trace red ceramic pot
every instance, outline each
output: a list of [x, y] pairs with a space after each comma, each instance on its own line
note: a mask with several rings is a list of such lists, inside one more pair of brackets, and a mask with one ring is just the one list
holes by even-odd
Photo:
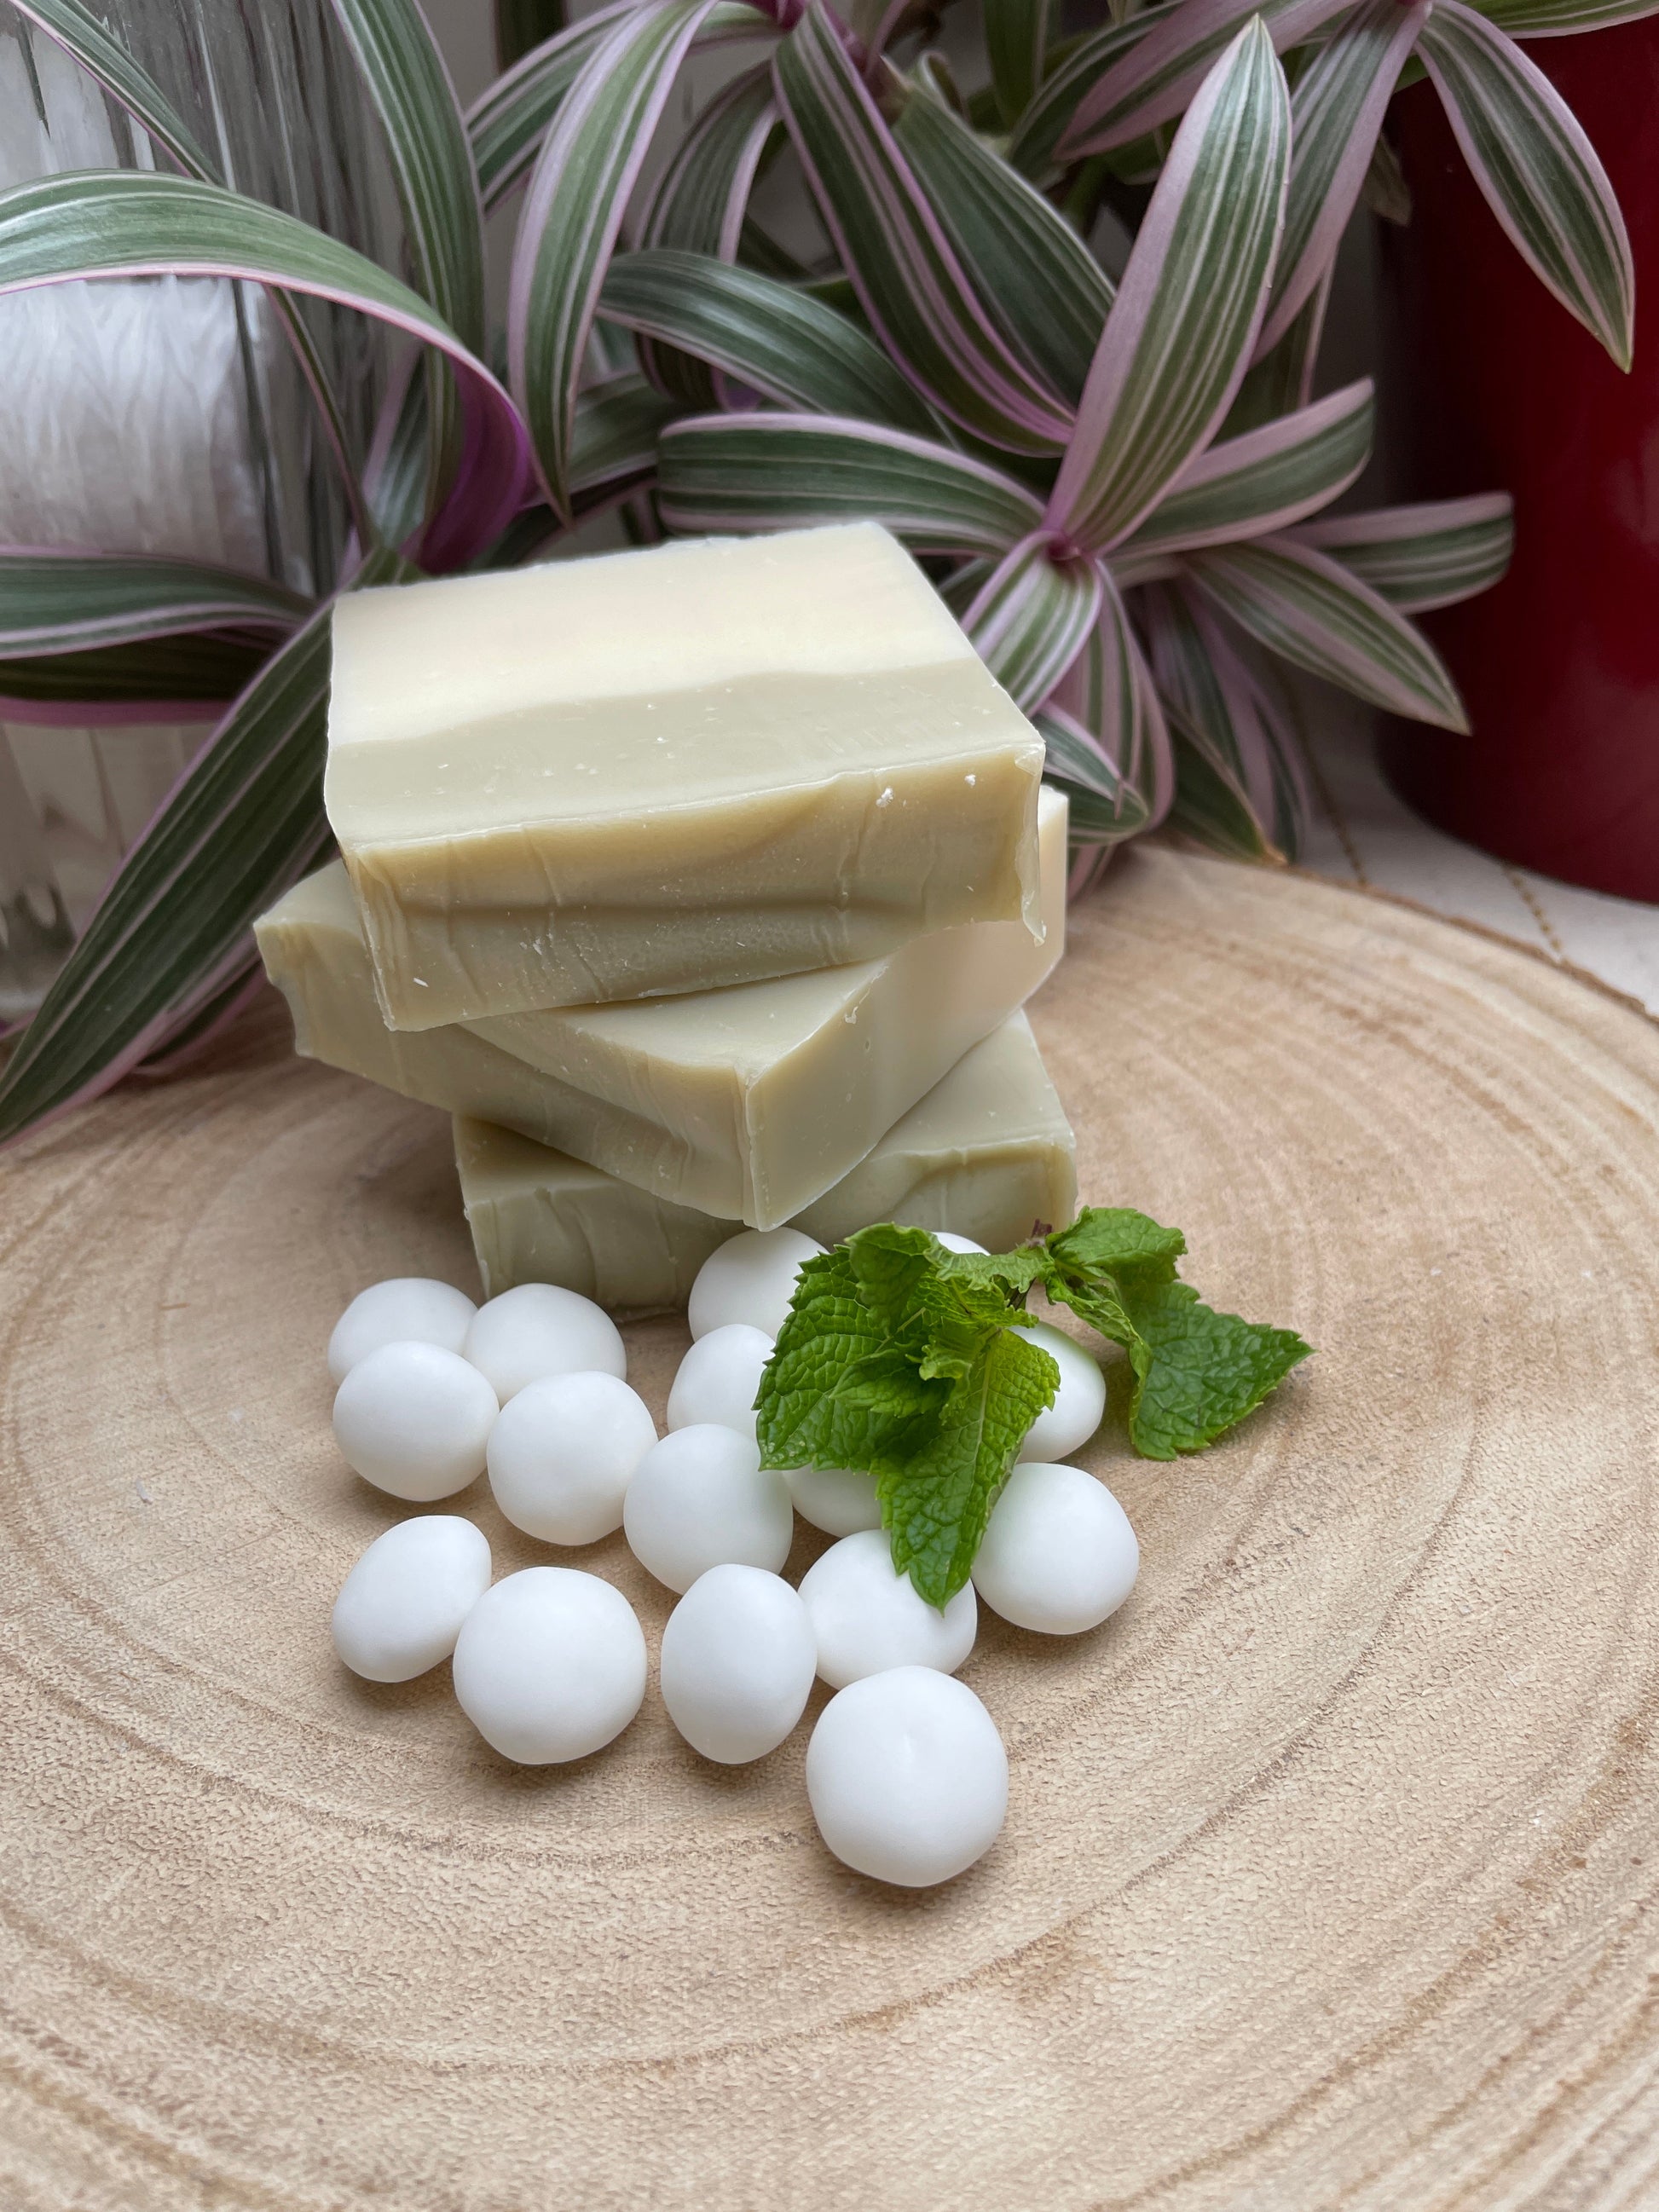
[[1469, 738], [1395, 722], [1383, 738], [1384, 771], [1411, 805], [1454, 834], [1533, 869], [1601, 890], [1659, 902], [1659, 18], [1567, 38], [1531, 41], [1525, 51], [1561, 90], [1604, 161], [1627, 221], [1637, 269], [1638, 342], [1634, 370], [1625, 375], [1521, 262], [1472, 180], [1431, 86], [1419, 83], [1395, 100], [1392, 120], [1415, 206], [1414, 222], [1385, 245], [1395, 319], [1407, 489], [1419, 498], [1508, 488], [1516, 501], [1516, 558], [1504, 582], [1475, 600], [1424, 618], [1462, 688], [1474, 727]]

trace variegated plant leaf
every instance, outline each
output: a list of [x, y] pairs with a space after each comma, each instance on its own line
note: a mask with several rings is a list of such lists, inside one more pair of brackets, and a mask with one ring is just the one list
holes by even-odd
[[1509, 565], [1514, 538], [1513, 502], [1508, 494], [1496, 493], [1340, 516], [1304, 526], [1291, 533], [1297, 541], [1328, 554], [1404, 612], [1422, 612], [1474, 596], [1499, 580]]
[[1271, 742], [1257, 713], [1255, 699], [1221, 633], [1219, 623], [1189, 583], [1150, 587], [1140, 601], [1150, 663], [1171, 728], [1176, 758], [1176, 793], [1170, 820], [1213, 848], [1255, 861], [1283, 858], [1273, 837], [1275, 796]]
[[[666, 247], [736, 262], [749, 200], [767, 146], [779, 125], [769, 63], [740, 74], [702, 110], [667, 164], [647, 205], [636, 237], [641, 248]], [[652, 383], [685, 408], [703, 411], [726, 401], [723, 380], [702, 360], [685, 351], [641, 336], [638, 342], [639, 364]]]
[[926, 435], [938, 428], [898, 369], [863, 331], [813, 298], [752, 270], [702, 254], [657, 248], [619, 256], [611, 264], [600, 299], [600, 314], [699, 356], [786, 407], [854, 416]]
[[1659, 13], [1659, 0], [1485, 0], [1480, 12], [1513, 39], [1528, 39], [1574, 34], [1625, 21], [1638, 20]]
[[1048, 509], [1048, 523], [1086, 550], [1102, 552], [1127, 535], [1214, 433], [1243, 375], [1266, 299], [1281, 222], [1289, 155], [1288, 97], [1282, 72], [1261, 22], [1251, 22], [1233, 41], [1206, 79], [1177, 132], [1129, 259], [1084, 393], [1075, 432], [1063, 459]]
[[1113, 297], [1112, 284], [1081, 239], [1054, 208], [924, 84], [908, 95], [893, 127], [895, 137], [973, 286], [979, 301], [1008, 342], [1037, 367], [1060, 396], [1075, 405], [1084, 386]]
[[224, 705], [250, 683], [272, 649], [272, 635], [246, 629], [204, 630], [139, 639], [124, 643], [25, 656], [0, 655], [0, 720], [60, 727], [112, 727], [217, 720]]
[[916, 550], [1001, 554], [1041, 525], [1040, 503], [1025, 488], [982, 462], [935, 443], [861, 422], [802, 415], [761, 414], [684, 419], [664, 430], [659, 447], [659, 500], [665, 520], [677, 532], [757, 532], [861, 518], [881, 520]]
[[[322, 800], [329, 665], [329, 608], [322, 607], [270, 659], [180, 779], [149, 829], [127, 857], [0, 1076], [0, 1141], [97, 1093], [160, 1048], [179, 1018], [191, 1018], [246, 967], [248, 931], [254, 918], [313, 861], [328, 838]], [[396, 573], [394, 564], [378, 556], [362, 580], [383, 580]]]
[[213, 185], [151, 171], [91, 171], [47, 176], [0, 193], [0, 293], [68, 280], [165, 273], [237, 277], [340, 301], [444, 353], [458, 370], [469, 422], [469, 472], [436, 526], [441, 531], [453, 509], [453, 543], [489, 543], [517, 508], [526, 483], [528, 455], [523, 427], [506, 392], [441, 319], [408, 286], [345, 245], [278, 210]]
[[1248, 21], [1259, 22], [1277, 52], [1294, 47], [1350, 4], [1352, 0], [1184, 0], [1099, 74], [1078, 103], [1057, 149], [1060, 161], [1070, 161], [1127, 144], [1188, 109], [1202, 81]]
[[1064, 51], [1050, 55], [1050, 71], [1011, 130], [1006, 159], [1023, 174], [1036, 182], [1046, 179], [1057, 166], [1057, 150], [1081, 100], [1094, 84], [1163, 22], [1176, 13], [1188, 0], [1155, 0], [1155, 4], [1068, 42]]
[[1139, 827], [1154, 828], [1167, 814], [1174, 795], [1174, 764], [1169, 732], [1151, 673], [1115, 580], [1103, 569], [1101, 611], [1095, 629], [1044, 707], [1044, 715], [1068, 716], [1107, 757], [1126, 791], [1138, 795], [1143, 816]]
[[1379, 131], [1372, 145], [1370, 158], [1362, 185], [1362, 199], [1371, 212], [1396, 227], [1404, 227], [1411, 222], [1413, 210], [1412, 197], [1398, 157], [1385, 132]]
[[1628, 237], [1613, 188], [1589, 140], [1553, 85], [1504, 33], [1460, 0], [1437, 0], [1418, 46], [1470, 168], [1503, 228], [1545, 284], [1595, 337], [1621, 368], [1629, 369], [1632, 354], [1634, 276]]
[[83, 554], [60, 550], [0, 547], [0, 656], [58, 655], [106, 648], [198, 630], [220, 629], [287, 632], [306, 619], [311, 610], [306, 599], [259, 577], [212, 565], [164, 556]]
[[1325, 553], [1280, 536], [1253, 543], [1213, 549], [1190, 556], [1188, 570], [1213, 600], [1245, 630], [1281, 657], [1370, 702], [1408, 717], [1462, 732], [1468, 726], [1453, 679], [1426, 639], [1376, 591]]
[[1219, 434], [1230, 440], [1309, 404], [1331, 289], [1333, 270], [1328, 267], [1288, 329], [1273, 347], [1256, 356], [1237, 389]]
[[1427, 18], [1431, 0], [1402, 6], [1401, 0], [1362, 0], [1300, 71], [1291, 94], [1292, 154], [1283, 235], [1271, 298], [1256, 350], [1265, 354], [1284, 337], [1333, 261], [1367, 175], [1386, 108], [1400, 72]]
[[571, 517], [570, 465], [575, 407], [586, 343], [605, 271], [627, 206], [679, 67], [714, 0], [651, 0], [620, 16], [571, 85], [549, 131], [530, 182], [513, 267], [508, 312], [510, 379], [532, 436], [550, 504], [567, 520]]
[[775, 57], [778, 97], [821, 214], [877, 335], [929, 399], [947, 415], [991, 443], [1018, 452], [1053, 452], [1070, 433], [1071, 411], [1008, 345], [982, 309], [953, 249], [864, 82], [854, 68], [823, 0], [810, 0], [805, 12]]
[[1357, 478], [1370, 456], [1375, 414], [1371, 382], [1367, 378], [1239, 437], [1211, 445], [1187, 467], [1119, 551], [1121, 556], [1191, 549], [1279, 530], [1319, 511]]
[[497, 69], [506, 71], [532, 51], [564, 31], [567, 21], [566, 0], [494, 0], [493, 10]]
[[983, 33], [997, 105], [1005, 125], [1012, 128], [1025, 111], [1043, 76], [1053, 0], [984, 0], [982, 9]]
[[1072, 665], [1098, 622], [1104, 584], [1097, 563], [1074, 559], [1056, 560], [1048, 538], [1038, 532], [1014, 547], [990, 574], [962, 617], [963, 626], [988, 667], [1020, 708], [1030, 714], [1046, 698]]
[[[1145, 793], [1126, 781], [1099, 741], [1068, 713], [1049, 703], [1037, 709], [1032, 719], [1045, 743], [1044, 780], [1063, 792], [1068, 801], [1068, 839], [1074, 850], [1110, 847], [1142, 833], [1149, 826], [1150, 812]], [[1068, 887], [1068, 896], [1079, 896], [1075, 884]]]

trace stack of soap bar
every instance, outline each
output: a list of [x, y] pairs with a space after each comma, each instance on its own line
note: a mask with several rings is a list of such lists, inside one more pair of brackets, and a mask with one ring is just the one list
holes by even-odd
[[1066, 810], [1064, 797], [1045, 787], [1038, 812], [1043, 939], [1035, 940], [1023, 919], [976, 922], [914, 938], [877, 959], [756, 983], [662, 999], [495, 1016], [412, 1033], [387, 1028], [378, 1008], [362, 915], [338, 863], [300, 884], [257, 925], [265, 968], [290, 1001], [300, 1050], [456, 1113], [503, 1125], [629, 1182], [659, 1200], [763, 1229], [789, 1222], [842, 1180], [969, 1050], [1023, 1004], [1058, 961], [1064, 942]]
[[[1024, 1240], [1036, 1224], [1066, 1224], [1076, 1211], [1073, 1137], [1024, 1014], [1016, 1014], [976, 1046], [836, 1185], [792, 1223], [828, 1247], [878, 1220], [958, 1232], [997, 1252]], [[461, 1192], [487, 1297], [529, 1280], [559, 1284], [611, 1307], [650, 1310], [683, 1306], [703, 1261], [740, 1225], [663, 1199], [492, 1123], [458, 1115], [453, 1133]]]
[[688, 541], [616, 556], [347, 594], [335, 608], [325, 805], [357, 900], [380, 1011], [392, 1028], [414, 1030], [517, 1012], [696, 991], [864, 961], [955, 924], [997, 921], [1040, 929], [1034, 813], [1044, 749], [908, 555], [877, 525], [856, 524], [747, 539]]

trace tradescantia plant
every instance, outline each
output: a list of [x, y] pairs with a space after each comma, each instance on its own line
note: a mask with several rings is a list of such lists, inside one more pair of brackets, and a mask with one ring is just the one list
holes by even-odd
[[[1410, 615], [1478, 592], [1503, 572], [1512, 526], [1503, 493], [1425, 507], [1325, 515], [1364, 466], [1372, 430], [1370, 383], [1312, 396], [1333, 257], [1363, 192], [1397, 216], [1402, 188], [1380, 131], [1395, 86], [1425, 70], [1501, 222], [1545, 283], [1626, 364], [1632, 323], [1630, 252], [1607, 179], [1560, 98], [1513, 42], [1650, 12], [1652, 0], [1170, 0], [1124, 3], [1061, 38], [1052, 0], [980, 0], [989, 82], [963, 94], [940, 55], [929, 0], [617, 0], [562, 28], [549, 0], [498, 0], [507, 72], [464, 117], [415, 0], [332, 0], [384, 134], [404, 217], [404, 265], [396, 273], [226, 185], [209, 152], [86, 0], [18, 0], [151, 137], [156, 170], [56, 175], [0, 194], [0, 289], [166, 270], [258, 283], [302, 362], [354, 521], [338, 566], [349, 587], [541, 558], [599, 507], [618, 505], [635, 538], [876, 516], [907, 541], [1048, 745], [1048, 775], [1069, 792], [1079, 884], [1116, 843], [1166, 819], [1224, 850], [1258, 857], [1295, 852], [1304, 786], [1287, 663], [1403, 714], [1461, 729], [1455, 687]], [[0, 705], [15, 720], [156, 720], [228, 698], [215, 732], [131, 854], [0, 1077], [0, 1139], [140, 1070], [173, 1066], [239, 1008], [253, 980], [251, 920], [322, 854], [328, 611], [264, 581], [177, 560], [0, 549]], [[355, 453], [304, 317], [307, 295], [345, 303], [404, 337], [408, 357], [369, 451]], [[738, 64], [644, 191], [647, 157], [688, 56], [730, 45]], [[822, 234], [809, 262], [787, 253], [754, 217], [757, 180], [790, 169]], [[484, 217], [520, 197], [504, 348], [486, 331]], [[1107, 209], [1129, 246], [1119, 267], [1091, 247]]]

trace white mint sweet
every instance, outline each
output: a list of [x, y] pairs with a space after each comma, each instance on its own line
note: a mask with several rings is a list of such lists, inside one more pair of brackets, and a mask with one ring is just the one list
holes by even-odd
[[927, 1667], [907, 1665], [861, 1679], [829, 1700], [812, 1732], [805, 1764], [808, 1796], [823, 1842], [836, 1856], [860, 1873], [899, 1886], [920, 1887], [950, 1880], [980, 1858], [999, 1835], [1006, 1818], [1008, 1789], [1007, 1753], [984, 1705], [967, 1686]]
[[337, 1656], [349, 1668], [366, 1679], [382, 1683], [403, 1682], [422, 1674], [450, 1655], [465, 1618], [490, 1584], [491, 1559], [488, 1540], [473, 1523], [458, 1516], [415, 1517], [395, 1525], [371, 1543], [346, 1577], [332, 1611], [331, 1632]]
[[502, 1513], [514, 1525], [544, 1541], [564, 1545], [589, 1545], [621, 1527], [625, 1491], [641, 1460], [657, 1441], [656, 1427], [644, 1402], [629, 1385], [610, 1372], [592, 1371], [545, 1376], [528, 1383], [505, 1405], [489, 1437], [487, 1462], [490, 1486]]
[[1097, 1626], [1123, 1604], [1137, 1580], [1139, 1559], [1137, 1540], [1120, 1503], [1105, 1486], [1081, 1469], [1054, 1463], [1020, 1463], [1014, 1467], [992, 1513], [972, 1572], [980, 1596], [1002, 1618], [1020, 1627], [1052, 1634], [1075, 1634]]
[[415, 1502], [432, 1502], [465, 1488], [483, 1470], [488, 1440], [498, 1411], [495, 1394], [486, 1377], [459, 1355], [427, 1342], [396, 1342], [371, 1352], [352, 1367], [336, 1394], [332, 1419], [336, 1439], [349, 1464], [364, 1479], [391, 1495]]
[[470, 1297], [447, 1283], [431, 1279], [404, 1278], [383, 1280], [365, 1289], [351, 1301], [332, 1330], [326, 1355], [331, 1379], [337, 1385], [361, 1359], [389, 1342], [425, 1341], [459, 1354], [477, 1306]]
[[535, 1567], [510, 1575], [487, 1591], [468, 1614], [456, 1643], [452, 1669], [457, 1698], [472, 1724], [501, 1755], [526, 1765], [557, 1763], [585, 1757], [613, 1740], [637, 1714], [647, 1686], [647, 1651], [642, 1630], [627, 1599], [614, 1586], [591, 1574], [559, 1567]]
[[937, 1242], [952, 1253], [985, 1256], [987, 1248], [975, 1241], [953, 1232], [933, 1231]]
[[648, 1571], [672, 1589], [682, 1593], [713, 1566], [735, 1562], [777, 1572], [787, 1557], [793, 1538], [793, 1512], [782, 1474], [760, 1469], [760, 1454], [753, 1438], [718, 1425], [699, 1424], [672, 1432], [645, 1454], [629, 1484], [624, 1502], [623, 1525], [628, 1543]]
[[753, 1437], [756, 1425], [755, 1403], [762, 1371], [774, 1352], [774, 1338], [745, 1322], [732, 1322], [715, 1328], [693, 1342], [679, 1365], [666, 1405], [666, 1425], [671, 1432], [696, 1424], [714, 1423]]
[[467, 1332], [463, 1352], [489, 1380], [503, 1406], [530, 1382], [546, 1376], [599, 1370], [625, 1381], [627, 1363], [623, 1338], [609, 1316], [592, 1301], [559, 1285], [526, 1282], [507, 1291], [479, 1308]]
[[1037, 1418], [1020, 1445], [1019, 1459], [1030, 1462], [1059, 1462], [1089, 1441], [1098, 1429], [1105, 1409], [1106, 1380], [1098, 1362], [1066, 1334], [1048, 1324], [1038, 1322], [1013, 1332], [1051, 1354], [1060, 1368], [1060, 1382], [1054, 1403]]
[[716, 1249], [699, 1271], [690, 1294], [687, 1320], [695, 1340], [723, 1325], [743, 1322], [775, 1339], [787, 1314], [799, 1264], [823, 1253], [825, 1248], [800, 1231], [784, 1227], [766, 1231], [743, 1230]]
[[802, 1716], [816, 1669], [816, 1647], [806, 1611], [798, 1594], [778, 1576], [752, 1566], [728, 1562], [700, 1576], [682, 1597], [665, 1624], [661, 1644], [659, 1676], [663, 1703], [679, 1733], [704, 1757], [725, 1764], [744, 1763], [764, 1756], [786, 1740]]
[[803, 1577], [799, 1593], [811, 1621], [817, 1650], [817, 1673], [837, 1690], [872, 1674], [915, 1665], [951, 1674], [968, 1658], [976, 1636], [977, 1607], [971, 1582], [952, 1597], [942, 1612], [922, 1599], [907, 1576], [895, 1572], [886, 1533], [878, 1529], [852, 1534], [830, 1547]]
[[803, 1468], [787, 1471], [784, 1477], [797, 1510], [810, 1524], [834, 1536], [841, 1537], [881, 1527], [881, 1515], [875, 1480], [869, 1474], [850, 1470]]

